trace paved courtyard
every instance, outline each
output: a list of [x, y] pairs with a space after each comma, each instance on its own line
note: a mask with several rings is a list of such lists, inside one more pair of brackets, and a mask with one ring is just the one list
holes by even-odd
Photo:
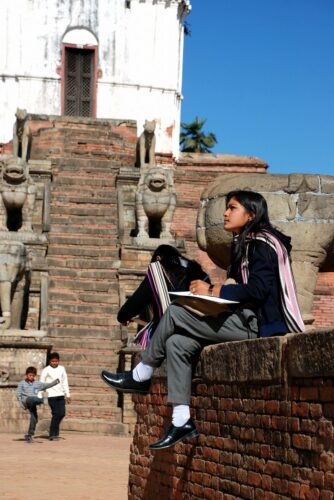
[[15, 434], [0, 434], [0, 500], [46, 500], [53, 498], [64, 500], [127, 500], [127, 490], [130, 442], [130, 438], [106, 436], [97, 436], [71, 432], [64, 432], [60, 440], [51, 442], [43, 436], [37, 436], [32, 444], [24, 443], [23, 436]]

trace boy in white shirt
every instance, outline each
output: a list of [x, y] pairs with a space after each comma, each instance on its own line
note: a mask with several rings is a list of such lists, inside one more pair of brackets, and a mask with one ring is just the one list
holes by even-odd
[[60, 383], [56, 386], [47, 389], [48, 403], [51, 409], [52, 415], [50, 426], [49, 439], [52, 440], [59, 440], [59, 430], [60, 424], [66, 413], [65, 404], [70, 402], [70, 394], [66, 370], [63, 366], [59, 364], [60, 355], [56, 352], [54, 352], [49, 354], [49, 365], [44, 368], [40, 377], [40, 382], [49, 382], [52, 380], [59, 379]]

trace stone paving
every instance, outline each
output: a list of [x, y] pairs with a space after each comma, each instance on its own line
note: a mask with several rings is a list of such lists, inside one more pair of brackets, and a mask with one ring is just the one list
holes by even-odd
[[60, 441], [49, 441], [44, 435], [38, 435], [32, 444], [26, 443], [21, 435], [14, 434], [0, 433], [0, 500], [47, 500], [51, 498], [62, 500], [127, 500], [129, 456], [131, 438], [64, 432]]

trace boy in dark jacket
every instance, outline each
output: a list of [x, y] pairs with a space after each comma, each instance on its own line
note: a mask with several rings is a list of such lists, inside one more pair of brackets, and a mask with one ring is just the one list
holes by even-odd
[[28, 432], [24, 437], [27, 442], [32, 443], [32, 436], [34, 435], [37, 422], [38, 422], [37, 405], [43, 404], [43, 398], [38, 398], [38, 392], [54, 386], [59, 383], [59, 380], [57, 379], [49, 383], [42, 383], [34, 380], [37, 374], [37, 369], [31, 366], [26, 369], [26, 378], [19, 382], [16, 393], [17, 398], [20, 404], [23, 409], [28, 409], [30, 413], [30, 422]]

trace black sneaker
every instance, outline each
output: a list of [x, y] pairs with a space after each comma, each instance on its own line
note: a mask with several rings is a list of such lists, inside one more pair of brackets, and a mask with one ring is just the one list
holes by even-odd
[[24, 438], [27, 443], [31, 443], [33, 442], [33, 438], [32, 435], [26, 434], [24, 437]]

